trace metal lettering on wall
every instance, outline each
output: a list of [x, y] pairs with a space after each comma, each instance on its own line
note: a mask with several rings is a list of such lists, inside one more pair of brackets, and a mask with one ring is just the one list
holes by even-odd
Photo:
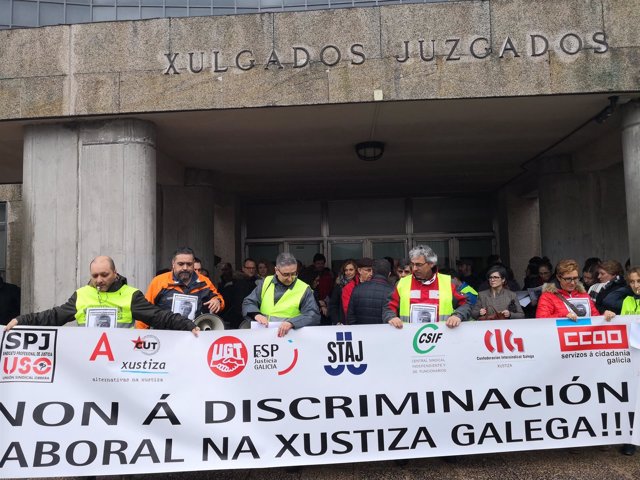
[[[509, 37], [496, 44], [500, 47], [494, 50], [489, 39], [481, 36], [471, 37], [467, 40], [459, 37], [436, 39], [402, 40], [398, 45], [398, 53], [393, 56], [397, 62], [402, 63], [412, 60], [431, 62], [440, 56], [445, 62], [467, 59], [471, 61], [480, 61], [493, 56], [499, 58], [541, 57], [552, 51], [561, 55], [574, 56], [586, 50], [592, 50], [596, 54], [603, 54], [610, 50], [605, 32], [582, 35], [570, 31], [554, 39], [541, 34], [528, 34], [526, 41], [519, 42]], [[364, 44], [354, 43], [342, 49], [332, 44], [323, 45], [315, 56], [309, 47], [293, 46], [285, 52], [274, 49], [264, 58], [257, 58], [252, 49], [248, 48], [233, 52], [217, 49], [208, 51], [174, 52], [164, 53], [165, 64], [164, 75], [188, 72], [196, 74], [206, 71], [214, 73], [223, 73], [228, 71], [229, 67], [234, 67], [242, 71], [248, 71], [257, 67], [275, 71], [287, 68], [303, 68], [314, 62], [319, 62], [328, 67], [337, 66], [344, 58], [352, 65], [363, 65], [368, 57]], [[288, 61], [283, 61], [284, 55], [288, 55]]]

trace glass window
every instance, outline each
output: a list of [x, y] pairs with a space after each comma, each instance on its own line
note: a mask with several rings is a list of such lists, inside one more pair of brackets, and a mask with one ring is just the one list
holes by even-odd
[[340, 273], [340, 268], [345, 261], [349, 259], [357, 260], [363, 257], [363, 246], [362, 242], [355, 242], [347, 243], [337, 242], [330, 244], [331, 270], [336, 274]]
[[390, 257], [396, 259], [404, 259], [407, 253], [406, 248], [406, 243], [403, 241], [372, 241], [372, 257], [375, 259], [381, 259], [385, 257]]
[[116, 12], [115, 7], [97, 6], [93, 6], [93, 21], [107, 21], [116, 20]]
[[212, 0], [189, 0], [189, 5], [192, 7], [210, 7], [212, 3]]
[[360, 199], [358, 200], [348, 200], [332, 201], [328, 203], [329, 229], [330, 235], [359, 235], [366, 231], [369, 235], [383, 234], [404, 234], [406, 229], [405, 224], [405, 204], [404, 199]]
[[184, 17], [188, 16], [188, 12], [186, 7], [166, 7], [165, 13], [166, 17]]
[[414, 232], [493, 232], [493, 211], [491, 203], [485, 198], [427, 198], [413, 199], [413, 214]]
[[63, 24], [65, 19], [64, 18], [64, 5], [60, 4], [46, 3], [40, 3], [40, 14], [39, 24], [44, 26], [45, 25], [50, 25]]
[[141, 5], [146, 6], [162, 6], [163, 4], [163, 0], [141, 0]]
[[67, 23], [83, 23], [92, 21], [91, 20], [90, 6], [71, 5], [67, 5], [66, 12], [66, 17]]
[[298, 237], [316, 237], [321, 235], [321, 202], [292, 202], [281, 204], [255, 204], [247, 206], [247, 238]]
[[0, 0], [0, 24], [6, 25], [8, 26], [11, 22], [11, 11], [10, 0]]
[[434, 250], [438, 257], [438, 266], [442, 268], [443, 267], [450, 267], [449, 241], [447, 240], [420, 239], [416, 239], [415, 246], [419, 245], [423, 245], [428, 246]]
[[277, 256], [280, 252], [281, 248], [280, 244], [247, 244], [248, 253], [248, 257], [252, 258], [258, 262], [261, 260], [266, 260], [274, 264]]
[[141, 7], [141, 18], [145, 19], [152, 18], [156, 18], [163, 17], [163, 8], [161, 7]]
[[488, 267], [487, 262], [487, 257], [493, 253], [493, 238], [472, 238], [470, 239], [459, 239], [459, 257], [462, 259], [467, 259], [473, 261], [473, 273], [478, 274]]
[[139, 7], [117, 7], [117, 20], [134, 20], [140, 18], [140, 12]]
[[38, 24], [37, 3], [29, 1], [14, 0], [13, 5], [13, 15], [12, 24], [16, 26], [28, 27], [31, 26], [37, 26]]
[[311, 265], [313, 260], [313, 256], [317, 253], [322, 253], [322, 247], [320, 243], [289, 243], [289, 252], [294, 255], [296, 259], [301, 261], [303, 265], [307, 266]]
[[116, 0], [116, 4], [119, 6], [138, 6], [139, 4], [139, 0]]
[[114, 6], [115, 4], [115, 0], [93, 0], [93, 4], [94, 6], [97, 5]]
[[211, 15], [211, 8], [209, 7], [190, 7], [189, 10], [189, 15], [192, 16], [206, 16]]

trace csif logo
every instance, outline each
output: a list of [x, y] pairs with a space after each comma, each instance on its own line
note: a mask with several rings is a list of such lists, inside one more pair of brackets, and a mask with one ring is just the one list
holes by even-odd
[[160, 341], [156, 336], [152, 335], [146, 335], [142, 337], [140, 335], [135, 339], [131, 340], [133, 343], [133, 350], [140, 352], [146, 355], [153, 355], [159, 351], [160, 347]]
[[413, 348], [416, 353], [423, 355], [429, 353], [435, 349], [439, 341], [441, 340], [443, 333], [438, 331], [439, 329], [438, 325], [434, 323], [428, 323], [418, 329], [413, 338]]
[[564, 352], [569, 351], [600, 350], [629, 349], [629, 344], [626, 325], [591, 325], [591, 319], [578, 319], [578, 322], [563, 320], [557, 320], [556, 322], [560, 346], [560, 350]]
[[364, 357], [363, 346], [362, 341], [354, 342], [352, 338], [352, 332], [336, 332], [336, 342], [327, 342], [327, 348], [329, 353], [328, 358], [329, 365], [324, 365], [325, 372], [332, 376], [337, 376], [342, 374], [346, 368], [352, 375], [361, 375], [367, 370], [367, 364], [363, 363]]
[[508, 329], [503, 333], [502, 329], [487, 330], [485, 333], [484, 338], [485, 346], [490, 353], [505, 353], [505, 349], [511, 352], [524, 352], [524, 343], [522, 338], [515, 337], [512, 331]]
[[247, 348], [241, 340], [232, 336], [224, 336], [219, 338], [210, 346], [207, 356], [208, 365], [212, 372], [217, 375], [224, 378], [231, 378], [241, 373], [247, 364], [248, 354]]

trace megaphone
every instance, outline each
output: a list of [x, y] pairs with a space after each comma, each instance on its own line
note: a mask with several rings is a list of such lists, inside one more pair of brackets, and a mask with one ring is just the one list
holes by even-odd
[[209, 314], [203, 314], [197, 317], [194, 321], [197, 327], [199, 327], [201, 331], [212, 330], [224, 330], [225, 328], [223, 320], [217, 315], [208, 313]]
[[240, 324], [238, 328], [241, 329], [251, 329], [251, 321], [246, 319], [245, 318]]

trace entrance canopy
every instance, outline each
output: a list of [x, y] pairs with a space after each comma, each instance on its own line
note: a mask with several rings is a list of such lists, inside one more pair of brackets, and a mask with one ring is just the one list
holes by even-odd
[[[590, 120], [608, 106], [610, 93], [561, 96], [411, 101], [311, 106], [254, 108], [211, 111], [140, 114], [134, 116], [152, 122], [157, 128], [158, 183], [183, 184], [184, 169], [204, 170], [217, 189], [238, 194], [245, 198], [285, 198], [289, 197], [324, 198], [359, 196], [430, 195], [491, 192], [536, 166], [534, 159], [586, 150], [610, 136], [615, 137], [607, 154], [612, 162], [621, 162], [618, 114], [603, 123]], [[0, 183], [22, 182], [22, 122], [0, 122], [0, 155], [3, 159]], [[367, 141], [384, 141], [384, 152], [380, 160], [367, 162], [357, 158], [355, 145]], [[625, 103], [631, 96], [620, 96], [619, 103]], [[198, 183], [191, 175], [188, 181]]]

